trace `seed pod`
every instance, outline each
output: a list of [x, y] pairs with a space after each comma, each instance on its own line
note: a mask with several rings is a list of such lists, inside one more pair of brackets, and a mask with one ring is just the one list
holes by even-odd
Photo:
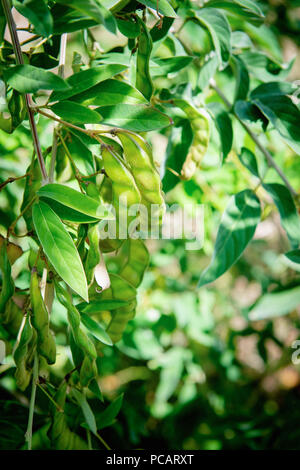
[[138, 287], [142, 281], [145, 271], [149, 263], [149, 253], [145, 244], [142, 240], [138, 239], [129, 239], [128, 242], [129, 247], [128, 258], [125, 264], [120, 272], [120, 276], [131, 284], [135, 287]]
[[209, 142], [210, 132], [209, 119], [207, 114], [203, 110], [199, 110], [183, 99], [174, 99], [174, 105], [182, 109], [186, 114], [189, 119], [194, 136], [189, 152], [182, 167], [181, 174], [182, 179], [187, 180], [191, 179], [197, 169], [205, 156]]
[[61, 304], [67, 309], [68, 319], [74, 340], [77, 347], [82, 350], [85, 356], [80, 371], [80, 381], [82, 386], [88, 386], [91, 379], [97, 375], [97, 369], [95, 363], [97, 356], [96, 348], [93, 342], [85, 332], [81, 326], [81, 319], [80, 314], [76, 308], [68, 298], [68, 295], [64, 289], [57, 283], [55, 285], [58, 298]]
[[[141, 201], [141, 196], [136, 184], [133, 176], [124, 161], [113, 151], [111, 147], [102, 146], [102, 157], [105, 171], [111, 181], [112, 189], [112, 203], [116, 212], [116, 239], [107, 238], [101, 242], [101, 250], [106, 252], [118, 249], [122, 244], [127, 235], [127, 229], [129, 224], [135, 217], [128, 217], [127, 211], [130, 206], [139, 205]], [[121, 233], [120, 226], [120, 221], [121, 221], [121, 228], [123, 229], [123, 233]], [[122, 227], [122, 223], [126, 223], [126, 227]]]
[[32, 324], [37, 331], [38, 339], [37, 349], [39, 354], [43, 356], [47, 360], [48, 364], [54, 364], [56, 359], [56, 350], [55, 341], [50, 331], [49, 315], [42, 297], [39, 285], [39, 281], [37, 271], [33, 269], [32, 271], [30, 287], [30, 295], [32, 308], [33, 312], [32, 317]]
[[137, 16], [137, 20], [140, 26], [140, 30], [141, 32], [138, 41], [137, 59], [136, 68], [136, 87], [150, 102], [153, 92], [153, 85], [150, 73], [150, 59], [152, 48], [152, 41], [151, 36], [144, 22]]
[[122, 307], [117, 308], [111, 311], [111, 319], [107, 328], [107, 331], [113, 343], [118, 342], [121, 338], [129, 320], [134, 319], [136, 306], [136, 290], [134, 286], [120, 276], [110, 273], [111, 287], [100, 294], [97, 294], [97, 300], [109, 300], [113, 299], [125, 301], [129, 303]]
[[29, 315], [27, 313], [25, 320], [18, 344], [15, 350], [14, 355], [14, 360], [16, 364], [16, 369], [15, 376], [17, 385], [20, 390], [24, 391], [27, 387], [29, 385], [32, 373], [32, 367], [30, 366], [32, 357], [32, 348], [28, 346], [33, 346], [34, 340], [33, 328], [31, 324]]
[[[165, 205], [163, 196], [161, 179], [157, 170], [154, 164], [151, 148], [148, 145], [140, 136], [136, 136], [122, 132], [118, 132], [117, 134], [123, 146], [125, 159], [130, 167], [131, 171], [141, 195], [142, 200], [141, 201], [147, 209], [149, 222], [154, 216], [158, 218], [157, 222], [161, 223], [163, 215], [165, 211]], [[156, 210], [153, 212], [154, 206]]]
[[0, 297], [0, 316], [4, 313], [7, 303], [12, 296], [14, 292], [14, 284], [11, 275], [11, 267], [8, 259], [7, 252], [7, 245], [5, 241], [1, 246], [0, 253], [0, 267], [2, 274], [2, 287]]

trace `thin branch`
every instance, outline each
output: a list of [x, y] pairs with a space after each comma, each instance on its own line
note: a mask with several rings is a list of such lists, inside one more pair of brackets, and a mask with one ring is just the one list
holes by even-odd
[[32, 450], [32, 435], [33, 419], [35, 403], [36, 391], [37, 386], [38, 376], [39, 361], [37, 353], [35, 353], [33, 369], [32, 386], [30, 401], [29, 412], [27, 431], [26, 430], [25, 438], [27, 442], [27, 446], [28, 450]]
[[249, 125], [242, 121], [238, 115], [237, 115], [232, 106], [223, 93], [217, 86], [214, 80], [211, 78], [210, 83], [211, 88], [215, 90], [215, 91], [235, 117], [240, 123], [257, 146], [263, 154], [267, 161], [269, 166], [273, 168], [278, 174], [281, 178], [293, 196], [297, 196], [297, 193], [288, 180], [281, 169], [274, 160], [272, 156], [268, 150], [262, 145], [258, 138], [253, 132], [249, 126]]
[[[49, 181], [50, 183], [54, 181], [54, 176], [56, 159], [58, 138], [57, 131], [60, 124], [54, 124], [53, 135], [51, 155], [49, 174]], [[64, 78], [64, 72], [66, 56], [67, 33], [61, 35], [60, 46], [59, 62], [58, 71], [58, 75], [62, 78]]]
[[27, 173], [23, 175], [18, 177], [10, 177], [6, 180], [0, 184], [0, 193], [4, 187], [8, 184], [24, 178], [28, 176], [28, 173]]
[[[48, 177], [43, 156], [35, 122], [33, 112], [31, 108], [31, 98], [29, 94], [25, 94], [25, 99], [29, 121], [35, 150], [38, 158], [39, 163], [42, 176], [43, 182], [48, 182]], [[5, 14], [10, 33], [12, 44], [14, 51], [17, 65], [23, 65], [24, 63], [21, 49], [16, 27], [11, 11], [9, 0], [2, 0], [3, 9]]]

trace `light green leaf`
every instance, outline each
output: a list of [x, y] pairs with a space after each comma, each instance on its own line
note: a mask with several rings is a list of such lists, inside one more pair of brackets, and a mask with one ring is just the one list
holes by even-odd
[[55, 200], [59, 203], [81, 213], [97, 219], [106, 219], [113, 220], [113, 215], [108, 212], [106, 208], [98, 204], [96, 200], [69, 187], [64, 185], [54, 183], [50, 183], [40, 188], [38, 192], [39, 196]]
[[145, 132], [153, 130], [157, 130], [169, 126], [171, 123], [170, 117], [158, 111], [154, 108], [141, 105], [134, 105], [120, 104], [113, 106], [106, 106], [97, 108], [97, 110], [103, 119], [102, 123], [114, 127], [118, 127], [136, 132]]
[[113, 344], [110, 337], [103, 327], [89, 316], [87, 314], [81, 313], [81, 319], [82, 323], [97, 340], [106, 345], [112, 346]]
[[298, 286], [284, 291], [268, 293], [263, 296], [249, 313], [249, 320], [254, 321], [263, 320], [281, 316], [291, 313], [295, 309], [300, 306], [300, 286]]
[[212, 259], [210, 264], [202, 274], [199, 281], [198, 288], [214, 281], [224, 273], [236, 262], [243, 252], [254, 235], [256, 227], [260, 219], [260, 203], [254, 192], [250, 190], [245, 190], [233, 196], [232, 196], [226, 208], [222, 218], [218, 232]]
[[108, 79], [81, 93], [72, 97], [72, 101], [87, 105], [93, 105], [100, 106], [113, 105], [122, 103], [131, 104], [141, 104], [147, 102], [146, 98], [136, 89], [127, 83], [112, 79]]
[[55, 213], [48, 205], [41, 201], [34, 204], [32, 210], [33, 221], [36, 232], [43, 249], [47, 257], [60, 277], [78, 294], [88, 303], [88, 291], [86, 278], [81, 260], [77, 250], [71, 237], [58, 216]]
[[49, 37], [52, 33], [53, 23], [53, 19], [49, 9], [45, 0], [26, 0], [21, 3], [20, 1], [14, 0], [13, 5], [19, 13], [28, 19], [30, 23], [34, 26], [35, 33], [44, 37]]
[[276, 183], [270, 183], [268, 184], [263, 184], [264, 189], [270, 194], [280, 214], [281, 219], [281, 223], [286, 232], [291, 244], [292, 248], [298, 248], [300, 241], [300, 219], [294, 202], [289, 190], [284, 185]]
[[73, 103], [72, 101], [61, 101], [63, 102], [58, 102], [52, 105], [51, 110], [65, 121], [78, 124], [90, 124], [99, 123], [100, 118], [98, 113], [88, 108], [77, 103]]
[[214, 8], [203, 8], [197, 12], [197, 18], [201, 24], [207, 28], [209, 32], [215, 48], [215, 50], [219, 60], [220, 68], [224, 69], [228, 62], [231, 54], [231, 30], [227, 19], [225, 15], [220, 11]]
[[65, 100], [84, 91], [85, 91], [97, 84], [114, 76], [126, 70], [127, 66], [120, 64], [107, 64], [101, 65], [77, 73], [70, 76], [66, 81], [70, 89], [62, 93], [53, 93], [51, 96], [51, 101]]
[[251, 0], [210, 0], [207, 4], [207, 6], [212, 6], [216, 8], [224, 8], [229, 12], [238, 16], [245, 17], [247, 21], [252, 22], [256, 24], [260, 24], [264, 20], [264, 15], [262, 11], [257, 3]]
[[22, 93], [33, 93], [39, 90], [65, 90], [65, 93], [69, 88], [68, 84], [60, 77], [49, 71], [29, 65], [16, 65], [5, 70], [3, 73], [5, 81], [13, 88]]

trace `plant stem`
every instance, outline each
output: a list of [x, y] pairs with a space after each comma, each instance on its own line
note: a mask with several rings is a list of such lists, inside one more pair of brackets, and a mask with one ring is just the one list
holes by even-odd
[[[49, 174], [49, 181], [50, 183], [54, 181], [54, 176], [56, 159], [57, 149], [58, 138], [57, 131], [59, 125], [55, 123], [53, 131], [53, 136], [51, 156]], [[59, 62], [58, 71], [58, 75], [64, 79], [64, 72], [66, 56], [67, 33], [61, 35], [60, 46]]]
[[10, 177], [6, 180], [0, 184], [0, 193], [4, 187], [8, 184], [24, 178], [28, 176], [28, 173], [27, 173], [23, 175], [18, 177]]
[[[25, 99], [28, 116], [33, 140], [34, 146], [38, 159], [43, 181], [44, 183], [48, 181], [48, 177], [43, 156], [35, 122], [33, 112], [31, 108], [31, 98], [29, 94], [25, 94]], [[2, 0], [3, 8], [9, 29], [13, 48], [15, 55], [17, 65], [23, 65], [24, 63], [21, 49], [18, 37], [16, 26], [11, 11], [9, 0]]]
[[33, 419], [35, 403], [36, 392], [38, 377], [38, 373], [39, 361], [37, 353], [36, 352], [34, 359], [33, 372], [32, 383], [32, 387], [30, 401], [30, 402], [27, 431], [26, 430], [25, 438], [28, 444], [27, 449], [30, 450], [32, 449], [32, 435]]
[[242, 121], [238, 115], [237, 115], [232, 106], [223, 93], [217, 86], [214, 80], [212, 78], [210, 81], [210, 85], [215, 91], [235, 117], [240, 123], [254, 142], [263, 154], [267, 161], [269, 166], [273, 168], [278, 174], [281, 178], [293, 196], [297, 196], [297, 193], [291, 185], [281, 169], [274, 160], [270, 153], [261, 143], [256, 135], [252, 131], [248, 124]]

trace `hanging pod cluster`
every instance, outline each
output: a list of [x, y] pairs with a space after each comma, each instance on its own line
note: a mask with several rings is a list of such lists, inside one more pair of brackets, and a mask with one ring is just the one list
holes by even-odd
[[114, 251], [118, 249], [126, 238], [132, 235], [132, 231], [138, 229], [146, 237], [149, 231], [160, 227], [165, 211], [165, 205], [160, 176], [154, 162], [151, 148], [145, 140], [139, 135], [119, 129], [113, 132], [122, 144], [120, 153], [117, 147], [110, 145], [102, 145], [102, 156], [103, 164], [106, 175], [102, 183], [101, 190], [102, 197], [114, 207], [117, 220], [116, 233], [116, 238], [107, 238], [101, 241], [101, 247], [104, 252]]

